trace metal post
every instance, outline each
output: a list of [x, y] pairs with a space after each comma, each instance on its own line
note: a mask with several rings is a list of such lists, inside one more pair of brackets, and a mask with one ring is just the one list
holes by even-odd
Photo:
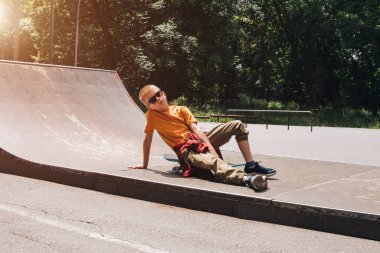
[[268, 116], [269, 114], [267, 110], [266, 115], [266, 129], [268, 129]]
[[75, 49], [75, 61], [74, 66], [77, 66], [78, 51], [79, 35], [79, 22], [80, 12], [80, 8], [81, 0], [79, 0], [78, 3], [77, 15], [76, 28], [76, 32]]
[[312, 111], [311, 114], [311, 133], [313, 130], [314, 116], [313, 112]]
[[54, 34], [54, 0], [51, 0], [51, 12], [50, 29], [50, 34], [49, 51], [49, 63], [51, 64], [53, 63], [54, 53], [54, 38], [53, 40]]
[[20, 4], [21, 0], [17, 0], [16, 3], [16, 9], [15, 26], [14, 43], [14, 61], [18, 61], [19, 59], [19, 29], [20, 11]]
[[289, 130], [289, 111], [287, 114], [287, 118], [288, 128], [288, 132]]

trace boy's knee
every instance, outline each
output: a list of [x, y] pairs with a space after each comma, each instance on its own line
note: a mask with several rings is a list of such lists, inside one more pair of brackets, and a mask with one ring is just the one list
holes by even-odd
[[243, 141], [244, 140], [248, 140], [248, 132], [246, 133], [242, 133], [236, 134], [235, 138], [237, 142]]
[[236, 120], [229, 122], [239, 128], [244, 127], [245, 127], [243, 122], [240, 120]]
[[236, 120], [231, 122], [234, 124], [236, 130], [235, 131], [235, 137], [236, 141], [248, 140], [249, 131], [246, 128], [243, 122], [239, 120]]

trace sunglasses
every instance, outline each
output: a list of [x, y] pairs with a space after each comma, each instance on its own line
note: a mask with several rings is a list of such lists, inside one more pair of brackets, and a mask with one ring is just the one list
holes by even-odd
[[152, 104], [152, 105], [156, 103], [158, 98], [162, 96], [163, 95], [163, 91], [160, 90], [158, 91], [148, 100], [148, 104]]

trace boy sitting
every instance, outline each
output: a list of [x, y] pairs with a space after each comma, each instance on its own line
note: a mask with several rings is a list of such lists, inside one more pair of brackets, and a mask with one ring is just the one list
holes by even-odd
[[[206, 134], [197, 126], [197, 121], [187, 107], [183, 106], [169, 106], [167, 100], [165, 92], [161, 90], [155, 85], [146, 85], [140, 90], [139, 97], [140, 101], [147, 107], [146, 117], [145, 136], [143, 143], [143, 165], [129, 167], [135, 169], [146, 169], [148, 166], [150, 150], [153, 136], [153, 131], [156, 130], [165, 143], [170, 146], [178, 156], [183, 174], [186, 177], [193, 175], [195, 169], [203, 169], [211, 171], [215, 178], [222, 182], [238, 185], [245, 185], [257, 191], [264, 191], [267, 187], [267, 181], [266, 177], [273, 176], [276, 172], [275, 170], [263, 167], [253, 160], [248, 140], [248, 132], [243, 123], [238, 120], [223, 124], [217, 126]], [[234, 134], [239, 147], [246, 162], [244, 171], [239, 170], [232, 167], [220, 158], [215, 149], [217, 149], [229, 141]]]

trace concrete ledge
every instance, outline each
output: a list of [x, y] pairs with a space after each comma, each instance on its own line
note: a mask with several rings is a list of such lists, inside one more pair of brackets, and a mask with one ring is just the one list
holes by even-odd
[[54, 182], [71, 186], [148, 201], [202, 211], [235, 217], [309, 229], [375, 240], [380, 240], [380, 215], [365, 213], [352, 212], [347, 210], [339, 210], [293, 203], [280, 202], [269, 198], [263, 198], [244, 196], [222, 192], [191, 188], [175, 185], [117, 176], [93, 172], [89, 172], [34, 163], [14, 156], [3, 150], [0, 150], [0, 157], [1, 163], [0, 172]]

